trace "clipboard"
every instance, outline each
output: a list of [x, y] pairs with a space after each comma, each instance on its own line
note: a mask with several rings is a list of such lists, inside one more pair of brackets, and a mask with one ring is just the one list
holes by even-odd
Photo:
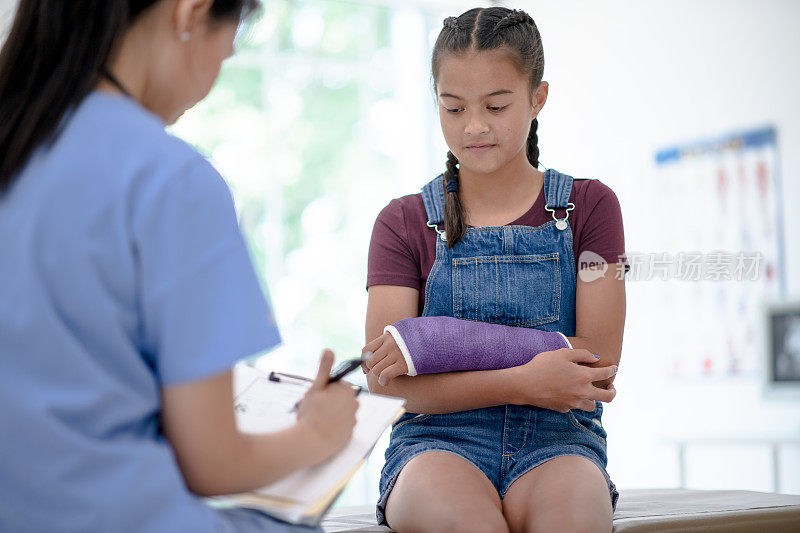
[[[405, 412], [403, 399], [366, 393], [358, 395], [359, 408], [356, 416], [357, 420], [351, 440], [341, 452], [320, 464], [297, 471], [278, 481], [252, 492], [210, 498], [215, 506], [237, 506], [253, 508], [290, 523], [317, 526], [353, 476], [364, 463], [382, 434]], [[276, 373], [265, 374], [251, 367], [241, 365], [234, 369], [234, 407], [238, 429], [245, 433], [271, 433], [293, 426], [296, 422], [294, 407], [303, 397], [310, 384], [307, 378]]]

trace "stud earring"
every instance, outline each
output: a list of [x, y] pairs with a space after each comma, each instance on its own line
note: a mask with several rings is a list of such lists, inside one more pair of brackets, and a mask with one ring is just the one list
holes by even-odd
[[190, 32], [183, 32], [180, 36], [180, 41], [184, 43], [188, 42], [190, 40], [191, 36]]

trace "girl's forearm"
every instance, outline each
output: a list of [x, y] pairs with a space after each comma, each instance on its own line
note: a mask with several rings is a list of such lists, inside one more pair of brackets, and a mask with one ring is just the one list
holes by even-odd
[[371, 392], [407, 399], [406, 410], [415, 413], [436, 414], [456, 412], [519, 402], [513, 385], [516, 381], [517, 373], [512, 367], [508, 369], [419, 375], [413, 377], [401, 376], [391, 380], [387, 386], [380, 386], [372, 373], [366, 375]]
[[533, 328], [518, 327], [467, 320], [444, 316], [406, 318], [386, 327], [401, 351], [408, 367], [408, 375], [502, 369], [523, 365], [540, 353], [570, 347], [566, 337], [560, 333], [545, 331]]

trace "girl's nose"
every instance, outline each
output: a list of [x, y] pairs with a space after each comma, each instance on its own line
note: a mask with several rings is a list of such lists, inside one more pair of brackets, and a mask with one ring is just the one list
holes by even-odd
[[465, 129], [465, 133], [468, 135], [479, 135], [487, 133], [489, 128], [487, 122], [483, 120], [481, 116], [473, 113], [469, 117]]

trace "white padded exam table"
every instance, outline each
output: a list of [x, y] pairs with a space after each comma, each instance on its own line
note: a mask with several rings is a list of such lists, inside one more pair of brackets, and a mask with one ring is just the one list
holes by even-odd
[[[739, 533], [800, 533], [800, 495], [789, 495], [748, 491], [707, 491], [675, 489], [621, 490], [614, 518], [614, 532], [621, 533], [678, 532]], [[376, 526], [374, 506], [333, 510], [323, 522], [322, 526], [326, 533], [379, 533], [391, 532], [389, 528]]]

